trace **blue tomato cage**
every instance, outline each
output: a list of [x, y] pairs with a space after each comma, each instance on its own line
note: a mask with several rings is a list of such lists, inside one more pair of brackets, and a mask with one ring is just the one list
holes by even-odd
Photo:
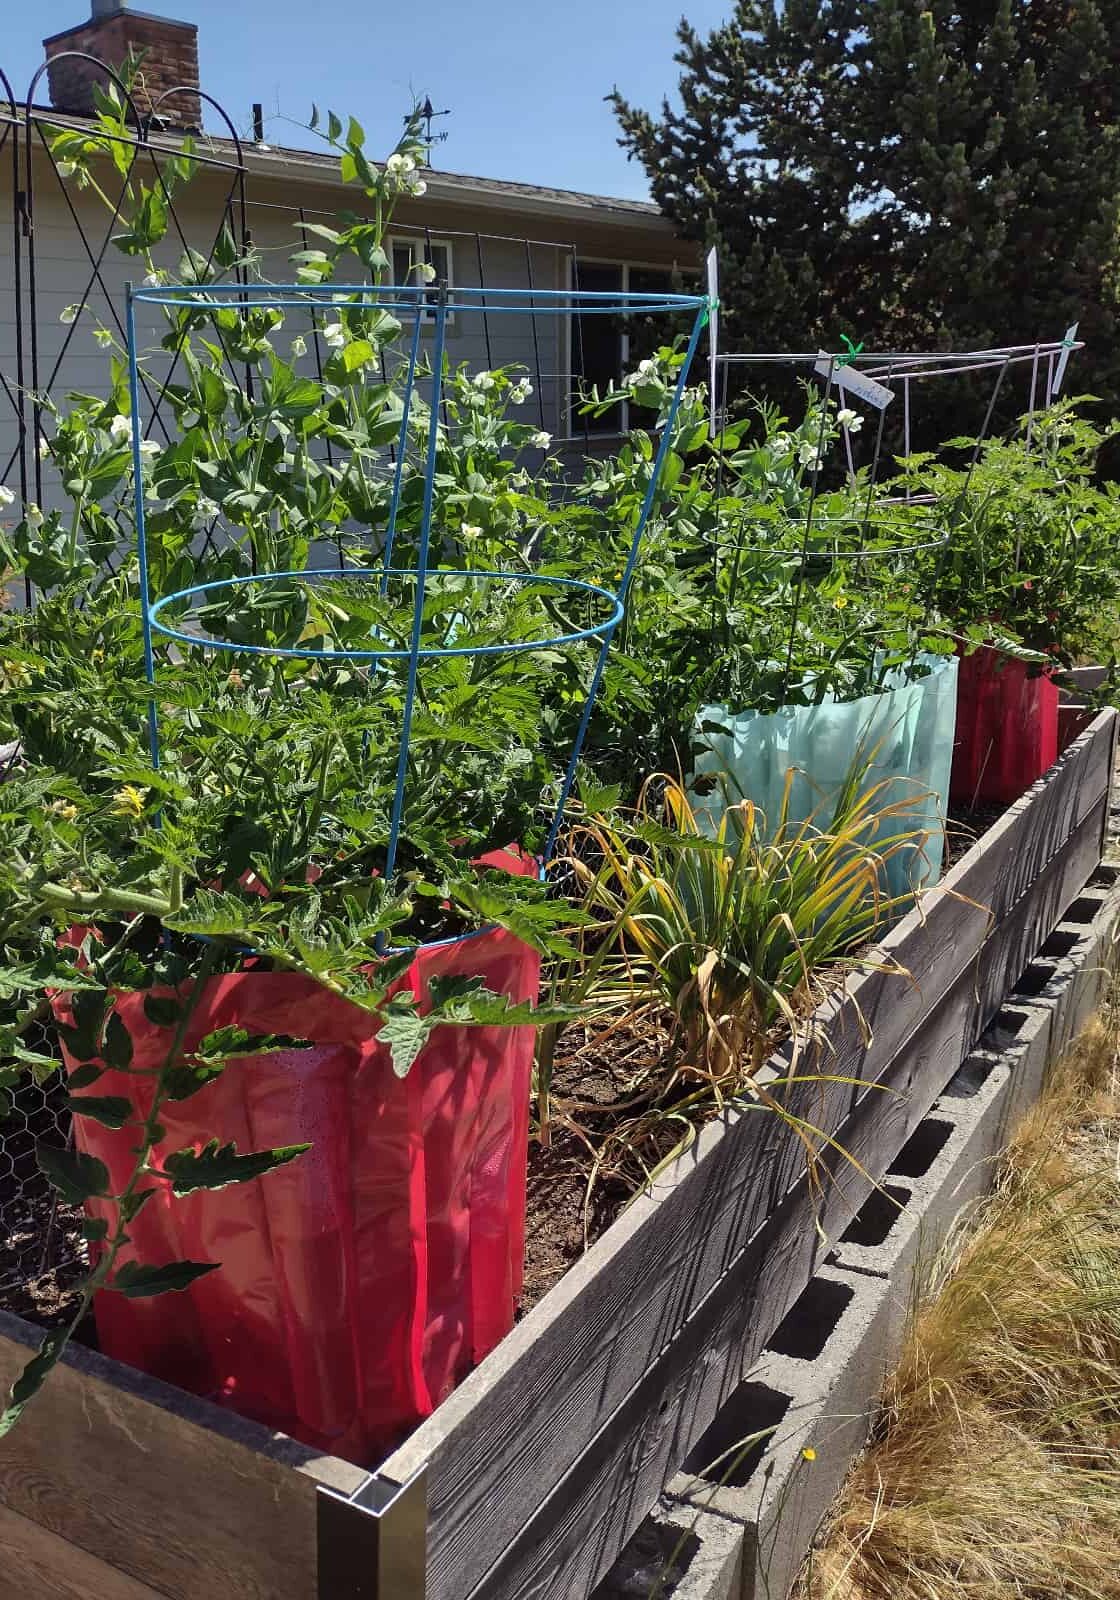
[[[612, 639], [625, 613], [626, 600], [693, 358], [712, 305], [708, 295], [531, 290], [436, 286], [227, 284], [128, 287], [127, 332], [135, 482], [142, 485], [142, 431], [136, 317], [137, 304], [199, 311], [301, 308], [414, 313], [381, 564], [253, 574], [215, 580], [160, 597], [152, 596], [143, 492], [135, 496], [146, 678], [155, 685], [154, 636], [218, 652], [354, 662], [374, 666], [393, 660], [407, 664], [385, 871], [388, 878], [394, 872], [401, 830], [411, 733], [421, 663], [439, 657], [517, 654], [599, 640], [598, 652], [543, 854], [541, 873], [555, 848]], [[457, 311], [516, 317], [692, 314], [692, 326], [625, 561], [614, 587], [542, 573], [432, 566], [431, 549], [434, 489], [448, 320]], [[375, 630], [368, 648], [254, 645], [215, 635], [197, 612], [222, 592], [236, 592], [239, 586], [336, 580], [377, 585], [383, 595], [391, 577], [414, 587], [407, 647], [381, 643]], [[439, 647], [422, 645], [425, 600], [431, 584], [444, 576], [479, 583], [519, 583], [556, 590], [559, 597], [579, 597], [602, 611], [598, 620], [539, 638], [484, 645], [455, 645], [453, 629]], [[431, 337], [427, 432], [424, 453], [423, 495], [415, 566], [392, 565], [412, 407], [419, 378], [422, 324]], [[152, 767], [160, 765], [159, 715], [154, 693], [147, 709]]]

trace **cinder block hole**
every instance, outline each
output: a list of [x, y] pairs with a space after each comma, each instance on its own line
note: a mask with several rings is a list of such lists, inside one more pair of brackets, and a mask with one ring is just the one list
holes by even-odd
[[763, 1383], [747, 1381], [734, 1391], [713, 1423], [684, 1462], [684, 1471], [714, 1483], [734, 1487], [744, 1487], [758, 1467], [791, 1403], [790, 1398]]
[[1042, 994], [1054, 978], [1056, 970], [1054, 966], [1040, 961], [1035, 961], [1030, 964], [1020, 976], [1014, 987], [1014, 994], [1022, 996], [1037, 996]]
[[929, 1116], [917, 1129], [895, 1159], [889, 1170], [892, 1176], [915, 1178], [923, 1176], [930, 1168], [944, 1147], [953, 1131], [954, 1123]]
[[1067, 911], [1064, 920], [1082, 926], [1089, 926], [1101, 909], [1104, 903], [1103, 899], [1096, 896], [1086, 894], [1078, 897]]
[[884, 1243], [903, 1209], [911, 1197], [910, 1191], [902, 1186], [885, 1183], [870, 1195], [842, 1236], [842, 1242], [867, 1247], [875, 1247]]
[[813, 1278], [766, 1346], [773, 1353], [810, 1361], [821, 1355], [831, 1335], [852, 1299], [854, 1291], [850, 1286], [830, 1278]]
[[1080, 934], [1072, 930], [1059, 928], [1052, 932], [1042, 948], [1041, 955], [1053, 961], [1067, 957], [1081, 938]]
[[1005, 1005], [997, 1014], [993, 1024], [993, 1030], [1001, 1035], [1001, 1044], [1010, 1043], [1021, 1031], [1031, 1018], [1032, 1013], [1011, 1005]]
[[1100, 863], [1090, 880], [1090, 884], [1094, 887], [1110, 888], [1114, 887], [1120, 874], [1120, 867], [1104, 863]]
[[989, 1077], [996, 1063], [996, 1055], [973, 1055], [967, 1057], [944, 1091], [945, 1098], [968, 1098], [977, 1094]]
[[655, 1592], [667, 1600], [677, 1592], [700, 1548], [700, 1537], [673, 1525], [648, 1518], [639, 1528], [617, 1559], [610, 1571], [593, 1592], [590, 1600], [642, 1600]]

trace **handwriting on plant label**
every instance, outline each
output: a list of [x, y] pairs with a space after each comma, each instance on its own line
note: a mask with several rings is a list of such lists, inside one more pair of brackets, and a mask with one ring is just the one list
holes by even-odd
[[892, 390], [850, 365], [840, 365], [837, 357], [821, 352], [814, 369], [819, 376], [829, 379], [844, 392], [863, 400], [881, 411], [895, 398]]

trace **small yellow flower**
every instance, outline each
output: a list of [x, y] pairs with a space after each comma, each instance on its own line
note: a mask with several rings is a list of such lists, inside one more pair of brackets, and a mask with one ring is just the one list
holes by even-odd
[[804, 1447], [801, 1452], [802, 1456], [804, 1460], [811, 1463], [815, 1461], [817, 1457], [817, 1453], [813, 1447]]
[[105, 658], [105, 653], [103, 649], [96, 648], [91, 651], [91, 661], [95, 664], [103, 662]]
[[839, 610], [845, 608], [848, 603], [848, 597], [843, 594], [839, 594], [834, 599], [833, 603], [835, 608]]
[[145, 798], [148, 791], [140, 789], [130, 784], [126, 784], [115, 792], [111, 809], [113, 815], [124, 817], [139, 818], [143, 812]]
[[54, 802], [47, 808], [50, 813], [59, 817], [65, 821], [73, 821], [78, 815], [78, 809], [76, 805], [60, 799]]

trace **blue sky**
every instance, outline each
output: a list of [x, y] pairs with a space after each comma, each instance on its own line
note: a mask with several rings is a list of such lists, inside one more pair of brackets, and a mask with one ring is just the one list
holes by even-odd
[[[400, 0], [390, 7], [361, 0], [138, 0], [131, 9], [160, 12], [199, 25], [202, 85], [226, 106], [239, 130], [249, 130], [251, 102], [263, 103], [269, 143], [308, 143], [307, 135], [291, 123], [307, 123], [312, 102], [358, 118], [366, 128], [373, 155], [391, 147], [413, 94], [453, 113], [436, 124], [450, 135], [434, 152], [434, 164], [448, 170], [639, 198], [647, 193], [645, 175], [615, 144], [616, 122], [602, 98], [616, 82], [631, 101], [654, 109], [677, 82], [673, 32], [682, 9], [701, 31], [717, 25], [730, 10], [730, 0], [569, 0], [563, 4], [516, 0]], [[42, 58], [41, 39], [86, 20], [90, 0], [40, 0], [32, 7], [6, 0], [0, 60], [19, 96]]]

